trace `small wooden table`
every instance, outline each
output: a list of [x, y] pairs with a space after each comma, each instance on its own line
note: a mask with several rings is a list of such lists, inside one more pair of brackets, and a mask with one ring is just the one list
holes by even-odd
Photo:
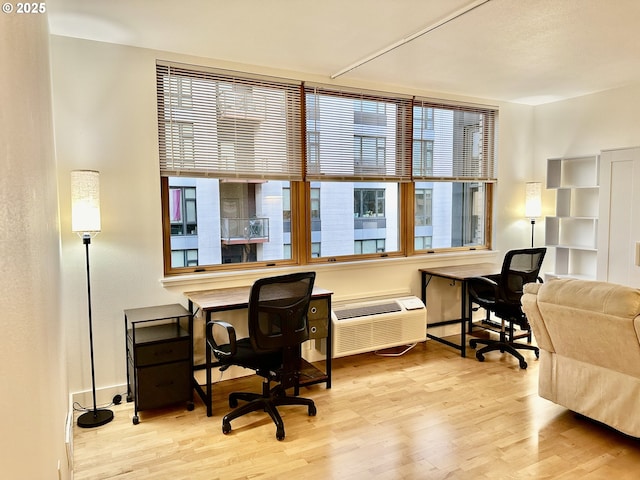
[[[319, 383], [326, 383], [326, 389], [331, 388], [332, 323], [331, 318], [331, 303], [332, 291], [314, 286], [309, 310], [310, 338], [326, 338], [326, 354], [325, 373], [321, 371], [303, 359], [303, 364], [299, 386], [309, 385]], [[205, 323], [210, 322], [212, 312], [218, 312], [242, 309], [248, 308], [251, 286], [245, 286], [198, 291], [185, 292], [188, 302], [190, 312], [195, 315], [194, 307], [201, 309], [205, 314]], [[212, 416], [212, 402], [211, 371], [207, 368], [206, 377], [206, 391], [196, 382], [195, 388], [207, 407], [207, 415]], [[326, 329], [318, 329], [319, 333], [315, 336], [312, 323], [318, 320], [320, 316], [326, 319]], [[206, 365], [194, 365], [194, 370], [206, 368]], [[205, 346], [208, 359], [212, 352]]]
[[461, 287], [461, 313], [459, 319], [440, 321], [427, 326], [434, 327], [458, 323], [461, 325], [461, 343], [457, 344], [443, 338], [427, 333], [428, 337], [457, 349], [461, 351], [461, 356], [466, 358], [466, 327], [468, 322], [470, 330], [472, 317], [471, 312], [471, 302], [469, 301], [467, 287], [467, 280], [473, 277], [490, 275], [499, 273], [501, 267], [491, 263], [473, 264], [449, 266], [419, 269], [421, 276], [421, 291], [423, 304], [427, 305], [426, 290], [429, 283], [432, 277], [439, 277], [449, 279], [460, 283]]

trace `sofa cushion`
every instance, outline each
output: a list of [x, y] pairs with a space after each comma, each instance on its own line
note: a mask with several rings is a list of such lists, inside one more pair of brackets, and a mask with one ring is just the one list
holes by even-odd
[[[627, 375], [640, 376], [640, 344], [639, 340], [640, 324], [640, 291], [629, 287], [609, 283], [571, 279], [554, 279], [540, 287], [537, 294], [537, 306], [541, 317], [536, 319], [530, 318], [530, 322], [541, 320], [552, 344], [552, 350], [559, 355], [587, 363], [592, 363]], [[536, 327], [533, 335], [537, 334]]]
[[565, 278], [563, 279], [551, 279], [544, 288], [538, 291], [538, 302], [558, 304], [582, 310], [587, 310], [624, 318], [634, 318], [640, 314], [640, 290], [626, 286], [603, 282]]

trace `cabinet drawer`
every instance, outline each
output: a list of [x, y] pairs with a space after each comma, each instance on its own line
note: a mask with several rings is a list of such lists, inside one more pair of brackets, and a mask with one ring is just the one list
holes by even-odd
[[325, 319], [309, 320], [309, 339], [320, 339], [328, 337], [328, 319], [324, 318]]
[[322, 319], [326, 320], [329, 318], [328, 307], [328, 302], [323, 299], [321, 300], [311, 300], [310, 305], [309, 303], [308, 318], [309, 320], [313, 320]]
[[317, 299], [315, 300], [311, 300], [308, 312], [309, 334], [309, 339], [317, 339], [326, 338], [328, 334], [328, 319], [329, 315], [328, 310], [328, 303], [326, 299]]
[[191, 397], [191, 388], [190, 367], [189, 362], [184, 361], [155, 366], [145, 367], [137, 369], [137, 408], [140, 410], [151, 409], [165, 406], [184, 401], [188, 401]]
[[189, 350], [190, 344], [188, 339], [182, 339], [173, 341], [166, 341], [144, 345], [139, 345], [135, 346], [135, 358], [136, 366], [139, 367], [163, 363], [189, 359]]

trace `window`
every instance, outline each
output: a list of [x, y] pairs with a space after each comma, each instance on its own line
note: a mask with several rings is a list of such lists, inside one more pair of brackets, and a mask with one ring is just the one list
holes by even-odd
[[320, 219], [320, 188], [311, 188], [310, 192], [310, 196], [311, 218], [314, 219]]
[[354, 190], [354, 217], [384, 217], [385, 207], [385, 189], [365, 189], [359, 188]]
[[186, 250], [172, 250], [171, 254], [172, 258], [172, 264], [183, 267], [194, 266], [198, 265], [198, 249], [188, 249]]
[[418, 139], [413, 141], [413, 172], [414, 176], [431, 176], [433, 173], [433, 140], [428, 140]]
[[196, 189], [192, 187], [170, 187], [169, 203], [169, 207], [171, 227], [171, 235], [197, 235], [196, 195]]
[[420, 237], [416, 236], [415, 238], [414, 236], [414, 248], [416, 251], [423, 250], [430, 250], [432, 247], [432, 237], [428, 236], [424, 236]]
[[157, 67], [158, 87], [158, 118], [160, 145], [160, 169], [164, 202], [163, 211], [165, 242], [165, 274], [172, 274], [252, 263], [274, 264], [293, 262], [292, 251], [285, 246], [295, 244], [296, 229], [290, 224], [296, 220], [297, 196], [293, 194], [302, 178], [302, 130], [299, 82], [239, 76], [215, 70], [204, 70], [159, 63]]
[[[489, 224], [495, 161], [495, 108], [323, 85], [303, 84], [297, 81], [161, 62], [157, 66], [159, 152], [162, 193], [165, 275], [235, 268], [376, 258], [455, 249], [486, 248], [489, 243]], [[414, 211], [410, 219], [403, 207]]]
[[[413, 172], [415, 221], [414, 230], [414, 251], [477, 247], [485, 246], [488, 242], [486, 235], [487, 212], [490, 205], [491, 186], [494, 181], [494, 158], [495, 110], [468, 105], [442, 105], [429, 100], [415, 100], [413, 106]], [[421, 237], [430, 241], [417, 241]]]
[[[404, 138], [398, 133], [406, 130], [411, 118], [411, 103], [409, 98], [394, 98], [369, 92], [327, 89], [308, 85], [305, 89], [305, 105], [313, 105], [312, 114], [307, 113], [305, 127], [316, 134], [317, 143], [307, 144], [307, 158], [318, 159], [311, 167], [307, 162], [306, 178], [310, 183], [312, 193], [309, 207], [312, 220], [310, 243], [319, 245], [310, 258], [323, 261], [360, 256], [401, 255], [403, 251], [400, 227], [402, 184], [410, 182], [411, 139]], [[321, 203], [320, 222], [315, 222], [317, 207]]]
[[414, 131], [423, 130], [434, 130], [434, 108], [429, 107], [425, 107], [416, 109], [414, 113], [414, 122], [413, 127]]
[[421, 226], [432, 226], [432, 188], [416, 188], [415, 193], [415, 223], [416, 227]]
[[367, 240], [356, 240], [355, 243], [354, 250], [356, 254], [365, 254], [380, 253], [385, 252], [385, 239], [369, 239]]
[[[320, 142], [319, 133], [314, 131], [307, 131], [307, 166], [308, 170], [318, 173], [319, 172]], [[313, 113], [315, 116], [315, 111]]]
[[358, 135], [354, 135], [354, 160], [355, 172], [360, 175], [384, 173], [386, 162], [386, 137], [381, 137]]

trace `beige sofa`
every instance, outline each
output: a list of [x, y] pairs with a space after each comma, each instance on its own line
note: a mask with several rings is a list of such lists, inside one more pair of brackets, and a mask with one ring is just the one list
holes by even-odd
[[526, 284], [522, 301], [523, 309], [531, 325], [535, 339], [540, 349], [539, 380], [539, 395], [573, 411], [608, 425], [631, 436], [640, 437], [640, 290], [610, 283], [573, 279], [554, 279], [542, 284]]

